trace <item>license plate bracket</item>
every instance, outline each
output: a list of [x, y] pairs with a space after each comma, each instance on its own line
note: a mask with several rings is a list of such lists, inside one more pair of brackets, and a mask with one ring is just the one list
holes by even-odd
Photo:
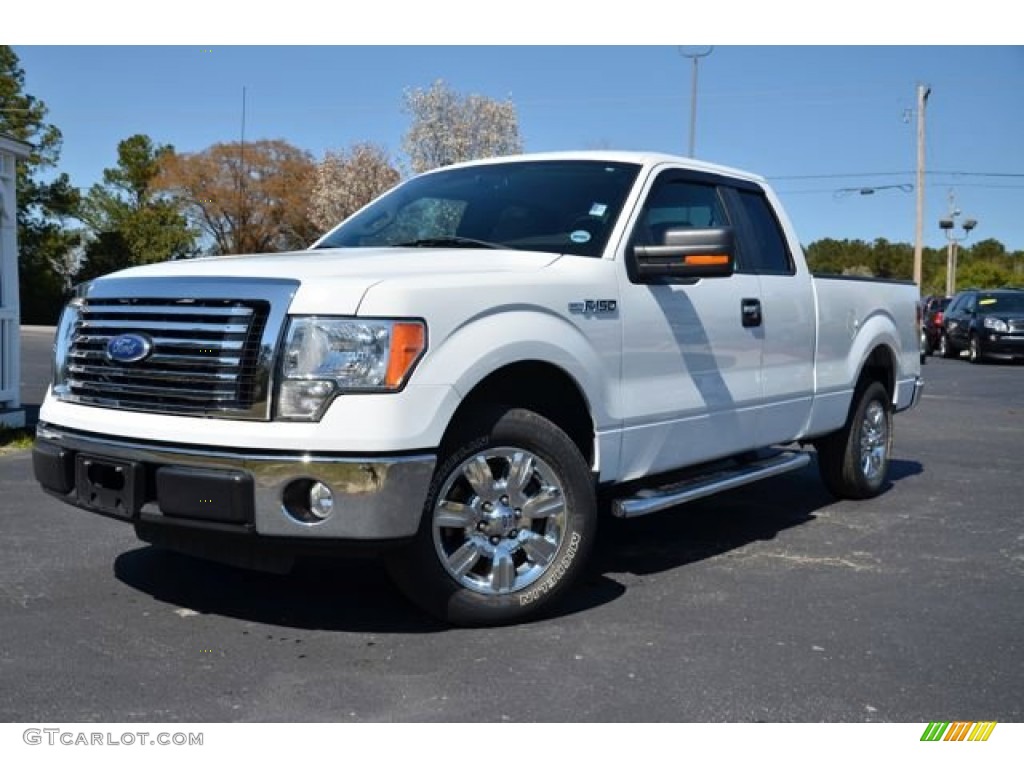
[[129, 520], [136, 517], [142, 505], [142, 489], [143, 479], [140, 465], [134, 462], [114, 460], [109, 458], [80, 454], [76, 458], [76, 468], [75, 477], [78, 500], [80, 504], [96, 512], [121, 519]]

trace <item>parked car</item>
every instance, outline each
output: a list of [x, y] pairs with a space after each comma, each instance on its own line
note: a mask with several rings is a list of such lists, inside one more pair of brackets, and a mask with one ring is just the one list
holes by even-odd
[[938, 347], [940, 337], [942, 333], [942, 327], [944, 316], [944, 312], [952, 300], [952, 297], [934, 295], [936, 296], [927, 296], [922, 299], [922, 347], [925, 355], [932, 355]]
[[958, 293], [945, 311], [938, 346], [939, 353], [944, 357], [955, 357], [966, 349], [971, 363], [979, 363], [990, 357], [1009, 359], [1024, 359], [1024, 290], [1011, 288], [986, 290], [971, 289]]

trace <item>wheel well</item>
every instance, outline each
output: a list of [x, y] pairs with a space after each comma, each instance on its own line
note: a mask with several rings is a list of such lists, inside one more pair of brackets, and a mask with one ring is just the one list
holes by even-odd
[[493, 372], [475, 386], [458, 407], [445, 433], [445, 441], [453, 429], [468, 413], [487, 405], [504, 405], [528, 409], [543, 416], [560, 427], [577, 446], [588, 465], [594, 461], [594, 427], [586, 399], [576, 383], [565, 371], [551, 364], [537, 361], [525, 361], [508, 365]]
[[881, 345], [874, 348], [863, 365], [858, 382], [858, 387], [865, 386], [872, 381], [878, 381], [883, 385], [891, 398], [895, 395], [895, 356], [889, 346]]

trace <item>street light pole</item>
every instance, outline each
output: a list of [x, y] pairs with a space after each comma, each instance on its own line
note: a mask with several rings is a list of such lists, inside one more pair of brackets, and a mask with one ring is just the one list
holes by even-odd
[[966, 239], [977, 225], [977, 220], [970, 218], [964, 219], [961, 225], [963, 233], [959, 238], [954, 233], [956, 220], [961, 214], [960, 210], [955, 208], [955, 195], [952, 188], [949, 193], [949, 216], [939, 220], [939, 228], [944, 231], [948, 241], [947, 262], [946, 295], [951, 297], [956, 291], [957, 265], [959, 243]]
[[714, 46], [693, 47], [679, 46], [678, 49], [681, 56], [691, 59], [692, 63], [691, 90], [690, 121], [689, 134], [688, 157], [694, 157], [695, 153], [696, 120], [697, 110], [698, 62], [698, 60], [707, 56], [713, 51]]

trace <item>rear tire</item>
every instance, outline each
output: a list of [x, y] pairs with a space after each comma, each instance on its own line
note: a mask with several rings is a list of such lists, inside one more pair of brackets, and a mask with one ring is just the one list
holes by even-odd
[[843, 428], [815, 442], [820, 474], [827, 489], [837, 498], [862, 499], [878, 496], [885, 485], [892, 449], [892, 403], [886, 388], [876, 380], [858, 386], [851, 411]]
[[419, 607], [443, 621], [464, 626], [491, 626], [526, 621], [545, 611], [560, 598], [583, 569], [596, 533], [597, 507], [591, 470], [573, 441], [557, 425], [533, 411], [496, 406], [471, 415], [443, 449], [427, 498], [418, 532], [411, 545], [388, 555], [388, 571], [401, 591]]
[[951, 358], [955, 356], [953, 349], [945, 333], [941, 333], [939, 339], [938, 354], [944, 358]]

